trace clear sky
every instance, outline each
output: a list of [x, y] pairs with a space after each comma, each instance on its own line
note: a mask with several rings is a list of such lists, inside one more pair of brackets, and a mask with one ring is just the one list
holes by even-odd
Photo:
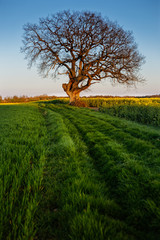
[[146, 57], [146, 62], [142, 67], [141, 73], [146, 80], [146, 84], [136, 86], [138, 87], [129, 89], [123, 86], [112, 86], [108, 80], [95, 84], [91, 89], [84, 92], [84, 95], [143, 95], [160, 94], [160, 0], [83, 0], [79, 1], [73, 0], [21, 0], [0, 0], [0, 94], [2, 97], [18, 95], [19, 96], [24, 95], [33, 96], [43, 94], [62, 96], [65, 96], [65, 93], [60, 85], [68, 79], [64, 77], [55, 79], [48, 78], [44, 79], [38, 74], [36, 66], [32, 67], [32, 69], [27, 69], [27, 62], [24, 58], [24, 54], [20, 53], [20, 48], [22, 45], [23, 25], [29, 22], [32, 23], [38, 23], [39, 17], [46, 17], [49, 15], [58, 11], [67, 10], [87, 10], [99, 12], [113, 21], [117, 21], [125, 30], [130, 30], [132, 31], [139, 48], [140, 53]]

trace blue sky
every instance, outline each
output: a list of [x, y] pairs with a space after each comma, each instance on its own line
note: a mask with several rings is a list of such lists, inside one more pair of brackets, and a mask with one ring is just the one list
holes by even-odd
[[73, 0], [61, 0], [57, 1], [51, 0], [29, 0], [25, 1], [21, 0], [0, 0], [0, 87], [0, 95], [4, 97], [17, 95], [19, 96], [24, 95], [33, 96], [43, 94], [62, 96], [66, 96], [61, 86], [63, 82], [67, 82], [67, 78], [63, 77], [55, 79], [48, 78], [44, 79], [38, 74], [36, 66], [32, 67], [32, 69], [27, 69], [27, 62], [24, 58], [24, 54], [20, 53], [20, 48], [22, 45], [23, 25], [29, 22], [32, 23], [38, 23], [39, 17], [46, 17], [49, 15], [58, 11], [67, 10], [87, 10], [99, 12], [113, 21], [117, 21], [124, 29], [133, 31], [133, 34], [138, 45], [139, 50], [146, 58], [146, 62], [142, 68], [141, 73], [146, 80], [146, 84], [136, 86], [138, 87], [129, 89], [123, 86], [118, 85], [114, 86], [107, 80], [94, 85], [90, 90], [86, 90], [83, 94], [88, 95], [143, 95], [160, 94], [160, 0], [92, 0], [83, 0], [79, 1]]

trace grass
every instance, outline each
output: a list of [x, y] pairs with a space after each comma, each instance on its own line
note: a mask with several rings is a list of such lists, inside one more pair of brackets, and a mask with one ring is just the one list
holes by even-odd
[[38, 205], [38, 196], [40, 193], [41, 181], [43, 173], [43, 167], [45, 160], [45, 153], [46, 149], [45, 142], [46, 129], [43, 118], [41, 116], [36, 106], [22, 105], [4, 105], [0, 107], [0, 144], [1, 148], [0, 153], [0, 226], [0, 239], [33, 239], [35, 228], [34, 215]]
[[[82, 140], [86, 145], [95, 170], [99, 173], [101, 181], [105, 182], [105, 184], [108, 194], [109, 199], [114, 201], [118, 207], [119, 210], [113, 218], [117, 219], [127, 225], [128, 234], [129, 234], [135, 239], [157, 239], [160, 233], [159, 230], [159, 220], [160, 200], [159, 196], [160, 190], [159, 160], [160, 152], [158, 145], [155, 140], [155, 135], [159, 140], [160, 132], [148, 127], [144, 128], [142, 125], [134, 124], [134, 129], [137, 129], [138, 136], [128, 129], [128, 131], [121, 130], [122, 121], [117, 118], [107, 116], [103, 114], [81, 109], [50, 105], [48, 107], [62, 115], [64, 119], [68, 119], [77, 130]], [[107, 238], [116, 239], [116, 237], [107, 232], [105, 236]], [[117, 233], [116, 226], [115, 225], [112, 230]], [[128, 128], [132, 128], [130, 122], [128, 122]], [[153, 136], [152, 142], [150, 142], [150, 137]], [[122, 239], [125, 239], [125, 235], [122, 234]], [[144, 132], [148, 132], [148, 137]], [[115, 127], [115, 122], [118, 127]], [[122, 232], [119, 229], [118, 232]], [[127, 126], [127, 121], [125, 123]]]
[[[44, 213], [39, 223], [38, 239], [71, 239], [75, 240], [82, 239], [105, 239], [110, 235], [114, 239], [133, 239], [125, 223], [114, 218], [120, 209], [115, 202], [109, 198], [107, 189], [104, 182], [98, 172], [94, 168], [92, 160], [88, 154], [88, 150], [86, 146], [74, 125], [64, 118], [58, 113], [48, 110], [45, 117], [47, 122], [50, 142], [48, 161], [46, 171], [46, 177], [44, 179], [44, 194], [41, 203], [41, 210], [38, 216], [42, 216], [41, 211]], [[51, 175], [47, 174], [49, 172]]]
[[159, 222], [160, 218], [160, 128], [139, 124], [88, 109], [84, 109], [73, 107], [58, 101], [24, 105], [0, 105], [0, 121], [1, 165], [0, 180], [1, 192], [0, 199], [1, 213], [0, 229], [1, 239], [30, 239], [89, 240], [93, 239], [100, 240], [108, 239], [117, 240], [155, 240], [160, 238]]

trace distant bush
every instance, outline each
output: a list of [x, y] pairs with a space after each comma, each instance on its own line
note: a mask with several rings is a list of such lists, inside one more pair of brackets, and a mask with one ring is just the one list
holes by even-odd
[[78, 107], [87, 107], [88, 106], [87, 102], [79, 100], [78, 101], [72, 102], [70, 105]]

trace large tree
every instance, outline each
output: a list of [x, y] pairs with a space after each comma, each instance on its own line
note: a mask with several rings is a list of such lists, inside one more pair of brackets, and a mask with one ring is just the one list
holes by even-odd
[[70, 98], [70, 103], [76, 102], [79, 98], [80, 92], [86, 89], [93, 84], [107, 78], [114, 82], [130, 85], [142, 80], [138, 74], [139, 69], [144, 61], [144, 57], [138, 52], [137, 47], [132, 34], [130, 31], [126, 31], [116, 23], [104, 18], [99, 14], [87, 11], [81, 12], [77, 12], [63, 11], [49, 17], [40, 19], [38, 24], [26, 24], [24, 27], [23, 46], [21, 50], [26, 53], [26, 58], [28, 58], [30, 66], [34, 63], [38, 61], [38, 66], [40, 73], [46, 76], [51, 72], [62, 74], [66, 74], [68, 77], [68, 83], [63, 84], [62, 86], [64, 90]]

